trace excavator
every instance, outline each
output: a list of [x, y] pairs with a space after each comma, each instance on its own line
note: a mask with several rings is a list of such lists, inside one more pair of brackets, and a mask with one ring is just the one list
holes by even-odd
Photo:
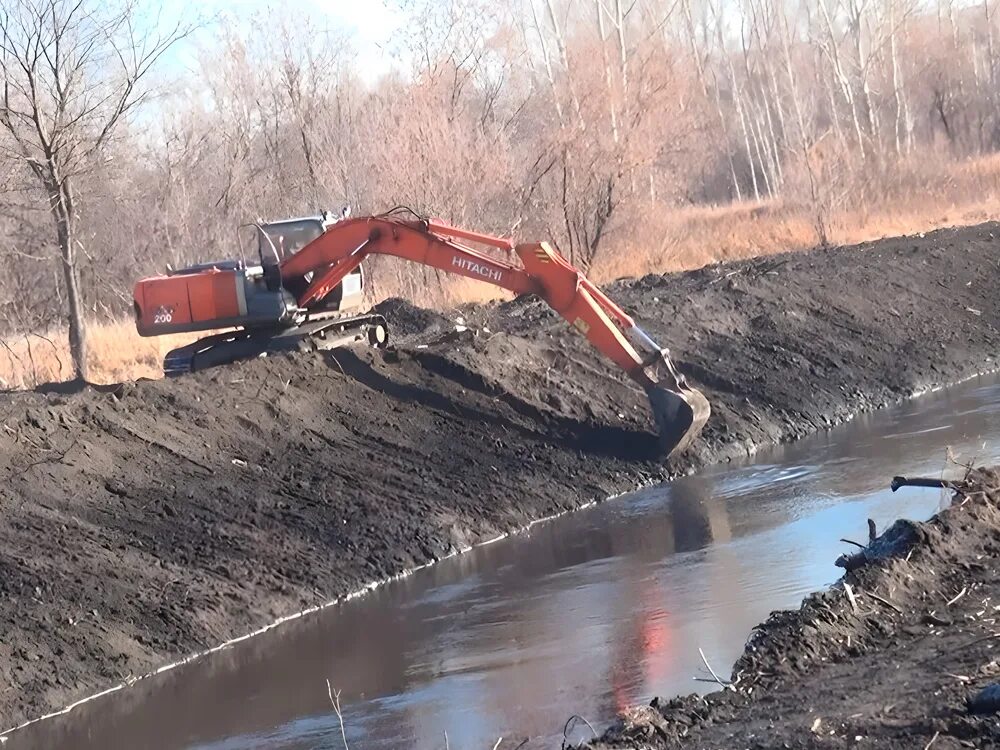
[[[328, 349], [360, 342], [379, 348], [388, 346], [389, 324], [379, 313], [363, 312], [365, 274], [361, 263], [372, 254], [393, 256], [501, 287], [518, 295], [538, 295], [596, 348], [643, 388], [647, 394], [664, 456], [671, 457], [683, 452], [700, 433], [711, 412], [705, 395], [689, 386], [670, 359], [669, 351], [655, 342], [633, 319], [547, 242], [516, 243], [512, 240], [466, 230], [398, 208], [383, 214], [351, 218], [347, 212], [248, 225], [256, 229], [258, 258], [202, 263], [138, 281], [134, 290], [134, 312], [139, 335], [148, 336], [226, 329], [167, 353], [163, 368], [168, 377], [282, 351]], [[470, 244], [514, 254], [520, 262], [494, 257]]]

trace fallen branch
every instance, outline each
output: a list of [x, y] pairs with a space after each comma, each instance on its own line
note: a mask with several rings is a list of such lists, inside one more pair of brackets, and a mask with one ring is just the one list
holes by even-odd
[[598, 738], [598, 733], [587, 719], [577, 714], [574, 714], [568, 718], [564, 726], [563, 735], [563, 741], [561, 746], [562, 750], [565, 750], [568, 739], [568, 733], [572, 727], [574, 721], [579, 720], [586, 724], [593, 734], [594, 738]]
[[717, 674], [708, 662], [703, 650], [699, 647], [698, 651], [703, 663], [714, 679], [716, 683], [725, 689], [733, 689], [733, 686], [731, 682], [723, 681]]
[[870, 517], [867, 521], [868, 531], [868, 545], [862, 545], [854, 540], [843, 538], [839, 541], [859, 547], [859, 552], [841, 554], [834, 562], [835, 566], [845, 569], [848, 573], [888, 557], [896, 556], [895, 548], [900, 544], [906, 544], [907, 540], [901, 539], [900, 534], [905, 535], [905, 530], [897, 528], [898, 522], [886, 530], [886, 534], [880, 540], [878, 536], [876, 522]]
[[851, 554], [843, 554], [835, 560], [835, 566], [843, 568], [847, 573], [863, 567], [868, 564], [867, 549], [865, 546], [859, 552]]
[[330, 679], [326, 679], [329, 700], [338, 718], [340, 729], [345, 750], [349, 748], [347, 740], [343, 718], [340, 705], [340, 690], [334, 691], [329, 680]]
[[934, 478], [925, 478], [917, 477], [911, 478], [900, 476], [894, 476], [890, 485], [891, 491], [894, 492], [903, 487], [943, 488], [945, 489], [960, 490], [962, 487], [962, 483], [949, 480]]

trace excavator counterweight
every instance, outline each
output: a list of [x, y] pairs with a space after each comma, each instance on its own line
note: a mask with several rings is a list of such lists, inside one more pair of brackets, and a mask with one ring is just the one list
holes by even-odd
[[[388, 334], [387, 322], [379, 315], [358, 312], [363, 291], [362, 261], [371, 254], [390, 255], [498, 286], [517, 294], [535, 294], [544, 300], [599, 350], [646, 391], [664, 454], [674, 456], [687, 448], [703, 429], [711, 410], [703, 394], [689, 386], [670, 360], [668, 350], [657, 345], [636, 322], [548, 243], [517, 243], [419, 217], [402, 219], [396, 211], [381, 215], [351, 219], [323, 217], [257, 224], [259, 263], [232, 261], [206, 263], [137, 282], [134, 295], [137, 329], [142, 336], [227, 329], [167, 354], [165, 371], [172, 375], [277, 351], [301, 348], [328, 348], [359, 340], [385, 347]], [[494, 257], [465, 243], [473, 243], [515, 253], [520, 263]]]

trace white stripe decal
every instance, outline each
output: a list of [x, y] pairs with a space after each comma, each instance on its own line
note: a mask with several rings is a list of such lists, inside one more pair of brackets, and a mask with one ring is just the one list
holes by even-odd
[[236, 291], [240, 316], [246, 316], [247, 312], [246, 294], [245, 287], [245, 273], [238, 273], [234, 271], [233, 276], [236, 286]]

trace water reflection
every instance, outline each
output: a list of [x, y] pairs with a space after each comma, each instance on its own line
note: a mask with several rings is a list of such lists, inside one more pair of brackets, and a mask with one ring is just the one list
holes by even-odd
[[1000, 429], [1000, 388], [991, 380], [933, 396], [758, 457], [756, 462], [720, 468], [536, 527], [529, 534], [480, 548], [350, 602], [80, 708], [70, 714], [12, 736], [6, 748], [309, 748], [342, 746], [339, 724], [328, 703], [325, 679], [340, 689], [349, 742], [359, 748], [444, 747], [445, 731], [453, 748], [492, 747], [498, 736], [532, 735], [532, 747], [558, 746], [563, 720], [573, 712], [604, 721], [623, 708], [653, 696], [703, 688], [691, 678], [704, 672], [697, 649], [702, 647], [718, 670], [727, 672], [750, 629], [773, 609], [794, 605], [804, 594], [835, 579], [840, 536], [864, 536], [868, 516], [883, 525], [902, 514], [917, 518], [934, 512], [941, 498], [932, 491], [902, 491], [894, 496], [885, 488], [893, 473], [940, 473], [947, 446], [966, 458], [995, 459]]

